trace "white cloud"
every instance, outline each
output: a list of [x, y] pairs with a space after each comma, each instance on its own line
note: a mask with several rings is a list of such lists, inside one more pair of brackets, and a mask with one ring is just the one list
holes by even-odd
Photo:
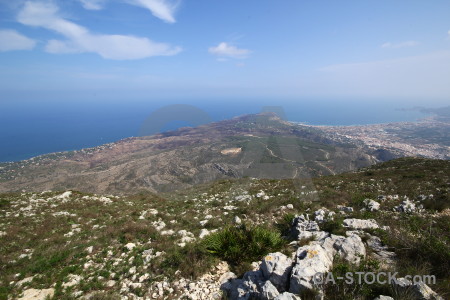
[[96, 53], [106, 59], [124, 60], [131, 59], [140, 59], [152, 56], [161, 56], [174, 55], [180, 52], [181, 48], [177, 47], [173, 47], [167, 44], [154, 42], [147, 38], [121, 35], [104, 35], [91, 33], [87, 28], [66, 20], [58, 15], [58, 7], [51, 3], [47, 3], [27, 1], [18, 16], [18, 21], [25, 25], [41, 27], [54, 31], [66, 37], [68, 40], [50, 40], [46, 46], [46, 51], [53, 53], [76, 53], [91, 52]]
[[84, 8], [90, 10], [102, 10], [105, 3], [106, 0], [80, 0], [81, 3]]
[[5, 52], [5, 51], [22, 50], [30, 50], [34, 48], [36, 44], [36, 41], [25, 36], [21, 34], [14, 30], [0, 30], [0, 51]]
[[127, 0], [128, 3], [145, 8], [151, 11], [154, 16], [166, 22], [171, 23], [175, 23], [176, 21], [174, 15], [179, 3], [180, 2], [176, 2], [165, 0]]
[[212, 54], [218, 56], [221, 58], [227, 57], [231, 58], [242, 59], [247, 58], [251, 51], [247, 49], [240, 49], [234, 46], [228, 44], [224, 42], [223, 42], [218, 45], [214, 47], [211, 47], [207, 50]]
[[400, 48], [411, 47], [419, 45], [420, 43], [416, 41], [404, 41], [406, 42], [395, 43], [387, 42], [381, 45], [382, 48], [393, 48], [397, 49]]

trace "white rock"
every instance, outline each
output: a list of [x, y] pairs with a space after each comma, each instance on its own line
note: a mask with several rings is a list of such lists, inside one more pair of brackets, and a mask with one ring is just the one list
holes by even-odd
[[170, 229], [171, 230], [164, 230], [159, 233], [162, 235], [171, 235], [175, 234], [175, 231]]
[[268, 280], [262, 285], [261, 289], [262, 299], [273, 299], [279, 295], [280, 294], [276, 287], [271, 283], [272, 282]]
[[345, 212], [353, 212], [354, 210], [352, 207], [348, 207], [339, 205], [337, 206], [340, 211]]
[[328, 237], [321, 241], [321, 245], [327, 252], [330, 259], [333, 260], [334, 255], [338, 255], [349, 262], [355, 264], [359, 264], [361, 257], [365, 257], [366, 253], [364, 244], [359, 236], [355, 234], [352, 234], [347, 237], [332, 235]]
[[281, 294], [274, 299], [275, 300], [301, 300], [301, 298], [300, 297], [288, 292], [285, 292]]
[[200, 240], [201, 239], [210, 234], [210, 231], [207, 229], [201, 229], [199, 236]]
[[388, 296], [381, 295], [377, 297], [373, 300], [393, 300], [395, 299], [389, 296]]
[[414, 284], [410, 281], [404, 278], [396, 278], [398, 279], [394, 279], [391, 283], [395, 288], [396, 289], [402, 291], [408, 291], [413, 293], [415, 297], [415, 299], [428, 300], [443, 300], [445, 299], [441, 297], [429, 287], [429, 286], [422, 282], [414, 283]]
[[49, 298], [53, 297], [55, 289], [54, 291], [53, 287], [48, 289], [28, 289], [24, 291], [22, 297], [18, 298], [18, 300], [45, 300], [48, 296]]
[[369, 211], [373, 212], [374, 211], [378, 211], [380, 208], [380, 203], [377, 202], [371, 199], [366, 199], [365, 198], [364, 203]]
[[28, 283], [32, 281], [34, 277], [35, 276], [31, 276], [26, 278], [25, 278], [17, 282], [17, 285], [20, 286], [25, 285], [23, 284]]
[[296, 263], [293, 268], [291, 276], [289, 292], [296, 294], [298, 294], [307, 289], [312, 290], [314, 287], [314, 276], [318, 273], [324, 274], [329, 271], [332, 265], [332, 261], [324, 248], [317, 244], [300, 247], [296, 253]]
[[125, 249], [126, 248], [130, 251], [132, 251], [136, 246], [136, 244], [134, 243], [129, 243], [125, 245]]
[[379, 226], [375, 220], [371, 219], [364, 220], [362, 219], [345, 219], [343, 222], [343, 226], [352, 229], [356, 229], [356, 230], [360, 229], [364, 230], [365, 229], [375, 229], [379, 228]]
[[265, 279], [270, 281], [278, 290], [282, 292], [286, 291], [289, 279], [289, 275], [291, 271], [292, 267], [292, 261], [289, 257], [279, 252], [274, 253], [270, 253], [264, 257], [260, 266], [262, 272]]
[[70, 274], [68, 277], [68, 282], [62, 283], [63, 287], [71, 287], [76, 285], [79, 284], [82, 278], [78, 275]]
[[116, 285], [116, 281], [114, 280], [109, 280], [106, 282], [106, 286], [108, 287], [112, 287]]
[[394, 210], [405, 213], [412, 213], [418, 211], [418, 209], [415, 204], [415, 203], [409, 200], [410, 199], [405, 199], [399, 206], [394, 207]]

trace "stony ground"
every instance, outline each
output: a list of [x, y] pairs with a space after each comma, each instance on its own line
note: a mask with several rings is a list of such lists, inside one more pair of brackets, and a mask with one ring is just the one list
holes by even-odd
[[[437, 274], [439, 282], [432, 288], [443, 296], [448, 295], [448, 273], [439, 269], [439, 265], [448, 267], [449, 239], [450, 222], [448, 197], [450, 162], [418, 159], [402, 159], [352, 173], [306, 180], [258, 180], [249, 178], [235, 181], [222, 181], [180, 192], [165, 194], [141, 194], [125, 197], [85, 194], [74, 191], [12, 194], [0, 195], [0, 299], [44, 299], [47, 295], [58, 299], [220, 299], [225, 296], [220, 287], [234, 273], [238, 278], [252, 268], [257, 270], [259, 264], [250, 261], [238, 264], [232, 261], [224, 261], [222, 256], [205, 253], [199, 256], [197, 249], [205, 238], [226, 227], [248, 224], [270, 228], [286, 236], [286, 244], [279, 250], [289, 256], [318, 238], [309, 236], [289, 238], [285, 228], [292, 228], [295, 215], [303, 215], [316, 220], [320, 231], [345, 236], [353, 219], [364, 220], [373, 219], [378, 227], [368, 228], [358, 235], [367, 249], [368, 256], [404, 273]], [[430, 250], [440, 246], [443, 256]], [[417, 251], [413, 252], [402, 249], [415, 247]], [[388, 252], [373, 251], [373, 246]]]

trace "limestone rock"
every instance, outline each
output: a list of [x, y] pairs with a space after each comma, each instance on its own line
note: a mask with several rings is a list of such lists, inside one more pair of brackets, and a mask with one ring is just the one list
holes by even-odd
[[307, 239], [314, 237], [317, 239], [321, 239], [327, 236], [327, 232], [321, 231], [317, 222], [309, 220], [302, 215], [301, 215], [294, 218], [292, 223], [292, 227], [291, 234], [294, 238], [298, 240]]
[[372, 212], [374, 211], [378, 211], [380, 208], [380, 203], [375, 201], [371, 199], [365, 199], [364, 202], [367, 208], [367, 210]]
[[412, 213], [417, 211], [418, 209], [413, 201], [408, 200], [410, 199], [405, 199], [401, 204], [393, 208], [396, 210], [396, 211], [404, 213]]
[[391, 283], [395, 290], [399, 291], [400, 293], [405, 292], [412, 295], [413, 299], [422, 300], [445, 300], [441, 297], [435, 292], [427, 285], [423, 282], [413, 283], [405, 278], [396, 278]]
[[24, 291], [22, 297], [18, 298], [18, 300], [45, 300], [48, 296], [49, 298], [53, 297], [55, 291], [52, 287], [48, 289], [28, 289]]
[[288, 292], [285, 292], [281, 294], [274, 299], [276, 300], [301, 300], [301, 298], [293, 294]]
[[321, 241], [321, 246], [325, 249], [330, 260], [332, 260], [336, 254], [351, 263], [356, 264], [360, 264], [360, 256], [365, 257], [366, 251], [364, 244], [359, 236], [355, 234], [352, 234], [347, 237], [332, 235], [328, 237]]
[[371, 219], [363, 220], [365, 219], [356, 219], [352, 218], [354, 219], [344, 219], [343, 224], [343, 226], [348, 228], [351, 229], [356, 229], [356, 230], [360, 229], [364, 230], [365, 229], [375, 229], [379, 228], [379, 226], [375, 220]]
[[297, 251], [296, 256], [296, 263], [293, 268], [290, 283], [290, 287], [289, 292], [297, 294], [306, 289], [313, 289], [314, 285], [314, 276], [320, 273], [325, 273], [329, 271], [332, 265], [332, 261], [324, 248], [317, 244], [300, 247]]
[[271, 300], [276, 298], [280, 294], [276, 287], [270, 282], [272, 281], [267, 280], [261, 287], [261, 298], [265, 300]]
[[388, 247], [382, 244], [381, 240], [379, 237], [375, 236], [370, 236], [370, 237], [367, 241], [367, 246], [371, 248], [372, 250], [372, 256], [379, 261], [380, 261], [383, 266], [390, 266], [394, 264], [394, 260], [396, 255], [394, 252], [388, 251]]
[[264, 277], [264, 279], [269, 280], [279, 291], [284, 292], [287, 288], [289, 277], [292, 267], [292, 261], [289, 257], [279, 252], [274, 253], [270, 253], [263, 259], [260, 267]]

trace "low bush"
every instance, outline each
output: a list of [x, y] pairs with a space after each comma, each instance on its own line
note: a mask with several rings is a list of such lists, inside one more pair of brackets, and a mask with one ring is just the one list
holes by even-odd
[[279, 232], [265, 227], [257, 226], [248, 226], [244, 225], [240, 227], [227, 227], [218, 232], [217, 232], [206, 237], [202, 243], [207, 252], [212, 254], [226, 261], [232, 265], [238, 265], [245, 262], [250, 262], [258, 260], [267, 253], [280, 250], [285, 243], [285, 241]]

